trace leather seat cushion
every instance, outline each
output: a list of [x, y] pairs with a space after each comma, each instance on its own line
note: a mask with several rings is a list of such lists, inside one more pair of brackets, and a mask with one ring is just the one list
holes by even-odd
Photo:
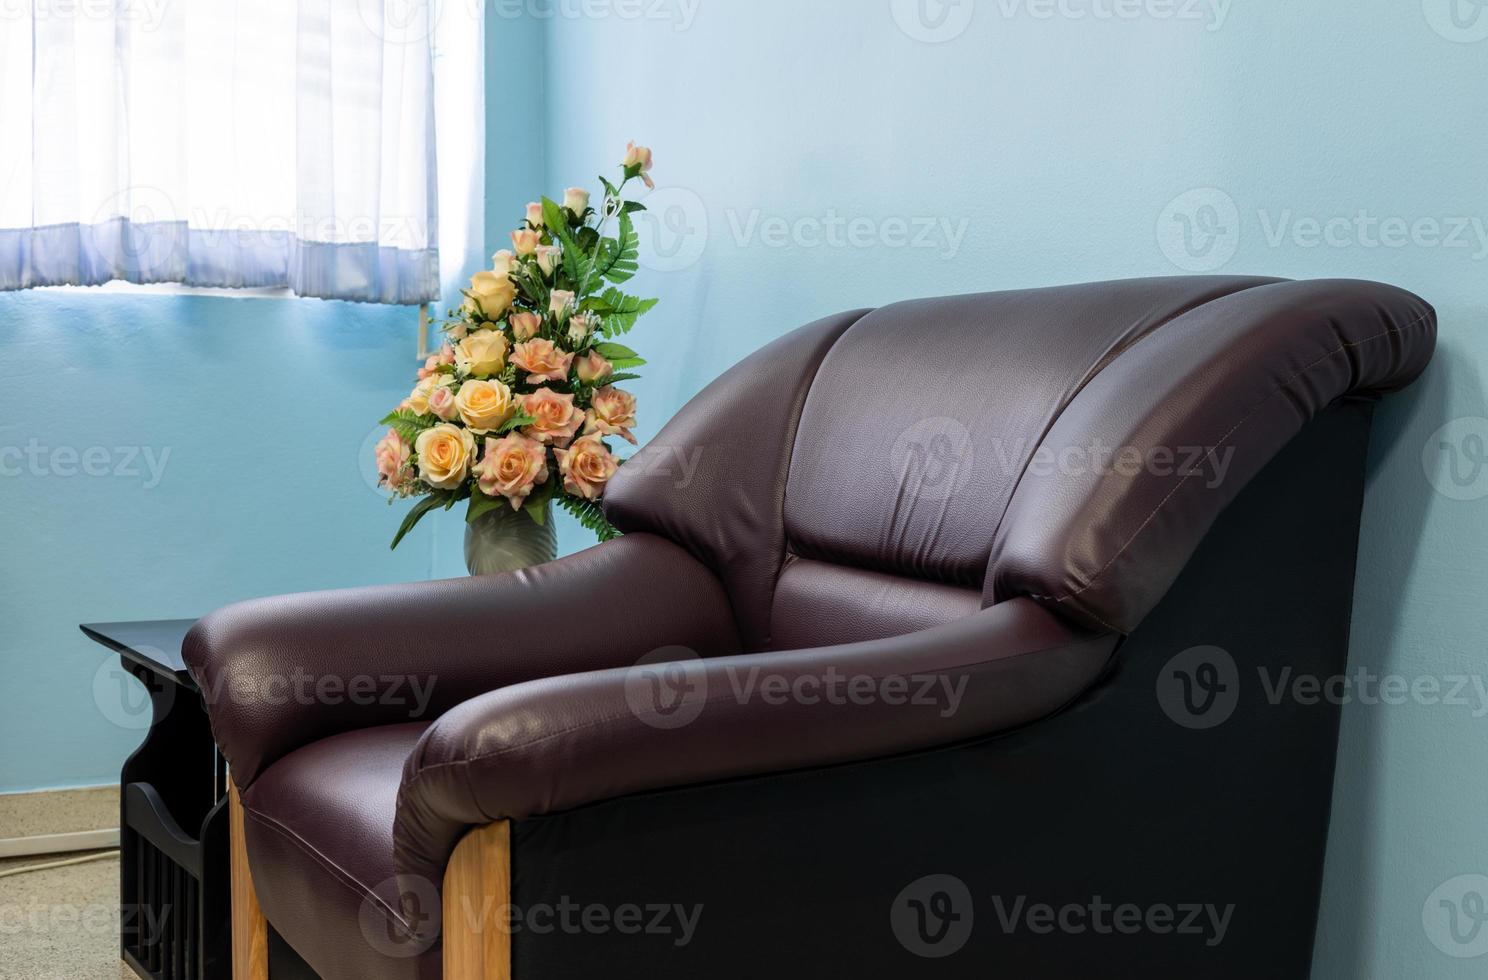
[[427, 726], [426, 722], [372, 728], [330, 737], [299, 749], [269, 767], [244, 794], [246, 836], [252, 877], [263, 912], [276, 931], [325, 980], [437, 980], [441, 971], [437, 936], [438, 884], [402, 893], [394, 882], [392, 838], [396, 800], [404, 762]]

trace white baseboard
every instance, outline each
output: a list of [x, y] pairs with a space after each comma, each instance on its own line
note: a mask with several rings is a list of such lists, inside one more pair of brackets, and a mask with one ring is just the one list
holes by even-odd
[[119, 847], [121, 832], [116, 828], [98, 830], [15, 838], [0, 839], [0, 859], [113, 848]]

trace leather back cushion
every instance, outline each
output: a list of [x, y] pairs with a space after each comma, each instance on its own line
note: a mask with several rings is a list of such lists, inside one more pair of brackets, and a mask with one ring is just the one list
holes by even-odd
[[816, 373], [797, 429], [786, 493], [784, 519], [791, 550], [804, 557], [976, 588], [983, 584], [993, 539], [1013, 491], [1053, 420], [1091, 377], [1126, 348], [1182, 313], [1222, 296], [1273, 281], [1232, 277], [1188, 277], [1139, 280], [928, 299], [891, 305], [862, 316], [833, 346]]

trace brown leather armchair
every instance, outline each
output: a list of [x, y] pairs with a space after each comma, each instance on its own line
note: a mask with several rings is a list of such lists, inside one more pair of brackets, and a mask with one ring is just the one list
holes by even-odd
[[219, 610], [195, 627], [186, 649], [241, 798], [237, 925], [239, 976], [344, 978], [795, 977], [1306, 977], [1316, 924], [1339, 706], [1266, 695], [1266, 677], [1338, 675], [1345, 666], [1371, 399], [1412, 382], [1432, 356], [1436, 318], [1427, 303], [1395, 288], [1366, 282], [1197, 277], [1127, 281], [915, 301], [827, 318], [783, 336], [712, 383], [618, 474], [605, 511], [626, 536], [542, 567], [502, 576], [260, 599]]

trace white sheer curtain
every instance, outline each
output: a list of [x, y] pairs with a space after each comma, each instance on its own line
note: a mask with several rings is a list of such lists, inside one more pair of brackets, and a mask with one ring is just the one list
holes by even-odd
[[301, 295], [411, 305], [437, 299], [439, 288], [432, 17], [428, 0], [0, 0], [0, 289], [120, 280], [234, 287], [284, 286]]

